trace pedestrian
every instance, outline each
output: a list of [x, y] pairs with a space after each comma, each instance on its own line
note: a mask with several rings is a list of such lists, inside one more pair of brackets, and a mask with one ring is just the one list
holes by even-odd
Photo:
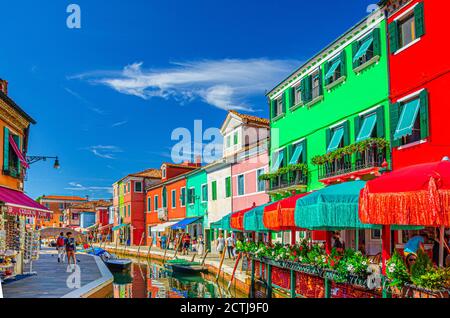
[[335, 248], [337, 252], [343, 252], [345, 248], [345, 244], [343, 240], [342, 240], [340, 236], [340, 232], [334, 232], [333, 238], [334, 240], [333, 248]]
[[67, 257], [68, 264], [70, 265], [70, 260], [72, 259], [74, 265], [74, 267], [77, 261], [76, 258], [76, 243], [75, 238], [72, 237], [72, 233], [68, 231], [67, 236], [65, 246]]
[[63, 232], [61, 232], [56, 241], [56, 247], [58, 254], [58, 262], [59, 264], [62, 260], [63, 264], [65, 261], [65, 249], [66, 239]]
[[183, 246], [182, 255], [188, 255], [189, 253], [190, 243], [191, 239], [189, 234], [185, 234], [183, 238]]
[[235, 243], [234, 239], [231, 235], [231, 233], [229, 233], [226, 240], [226, 243], [228, 254], [229, 259], [235, 259], [234, 251]]
[[200, 233], [197, 243], [197, 252], [199, 256], [203, 255], [204, 251], [204, 245], [205, 243], [203, 239], [203, 237]]
[[222, 233], [220, 233], [218, 238], [216, 242], [216, 248], [219, 254], [222, 255], [223, 252], [225, 247], [225, 240]]
[[424, 245], [428, 240], [428, 236], [426, 233], [422, 232], [418, 235], [416, 235], [409, 239], [407, 243], [405, 244], [404, 249], [404, 255], [406, 258], [410, 255], [408, 254], [413, 254], [417, 256], [419, 250], [424, 251]]
[[197, 252], [198, 246], [197, 247], [198, 242], [197, 238], [194, 236], [191, 243], [192, 247], [192, 251], [195, 252]]
[[161, 237], [161, 247], [162, 249], [166, 249], [166, 246], [167, 238], [165, 234], [164, 233]]

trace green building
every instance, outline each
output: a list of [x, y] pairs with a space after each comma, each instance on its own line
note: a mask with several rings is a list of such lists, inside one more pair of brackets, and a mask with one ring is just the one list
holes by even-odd
[[264, 176], [270, 182], [269, 193], [274, 200], [296, 192], [311, 191], [332, 183], [355, 179], [364, 180], [378, 174], [385, 160], [389, 162], [389, 103], [388, 62], [385, 18], [383, 12], [379, 12], [364, 20], [343, 35], [307, 62], [268, 93], [271, 119], [270, 174]]

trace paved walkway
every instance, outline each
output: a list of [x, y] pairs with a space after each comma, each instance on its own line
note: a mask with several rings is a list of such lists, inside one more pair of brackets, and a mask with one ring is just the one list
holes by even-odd
[[[16, 281], [7, 282], [3, 284], [3, 293], [4, 298], [50, 298], [73, 297], [82, 297], [84, 293], [101, 285], [110, 279], [112, 283], [112, 276], [110, 272], [105, 272], [104, 268], [99, 266], [99, 263], [94, 257], [88, 255], [78, 254], [80, 274], [81, 275], [76, 277], [76, 273], [67, 271], [68, 267], [67, 263], [58, 263], [55, 249], [42, 249], [39, 260], [33, 263], [33, 271], [38, 274], [30, 276]], [[79, 278], [81, 288], [77, 289], [77, 277]], [[101, 265], [105, 266], [100, 260]]]

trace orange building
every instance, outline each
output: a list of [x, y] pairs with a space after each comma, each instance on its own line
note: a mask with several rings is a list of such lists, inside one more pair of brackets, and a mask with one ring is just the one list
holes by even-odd
[[187, 162], [180, 164], [164, 163], [161, 168], [162, 177], [160, 182], [146, 187], [146, 225], [147, 227], [146, 244], [160, 244], [159, 239], [161, 235], [165, 230], [164, 224], [168, 225], [180, 220], [186, 218], [186, 202], [187, 198], [186, 183], [186, 175], [201, 166], [200, 162], [194, 163]]
[[73, 205], [76, 205], [88, 201], [87, 198], [76, 196], [71, 196], [49, 195], [43, 195], [36, 200], [54, 213], [51, 218], [43, 219], [39, 226], [46, 227], [60, 227], [64, 226], [64, 220], [63, 211]]

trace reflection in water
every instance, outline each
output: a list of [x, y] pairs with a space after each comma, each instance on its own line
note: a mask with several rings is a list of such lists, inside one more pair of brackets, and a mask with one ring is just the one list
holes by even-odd
[[130, 272], [124, 273], [114, 273], [114, 298], [231, 298], [234, 296], [222, 286], [198, 276], [172, 276], [171, 272], [160, 265], [152, 263], [140, 263], [134, 262]]

